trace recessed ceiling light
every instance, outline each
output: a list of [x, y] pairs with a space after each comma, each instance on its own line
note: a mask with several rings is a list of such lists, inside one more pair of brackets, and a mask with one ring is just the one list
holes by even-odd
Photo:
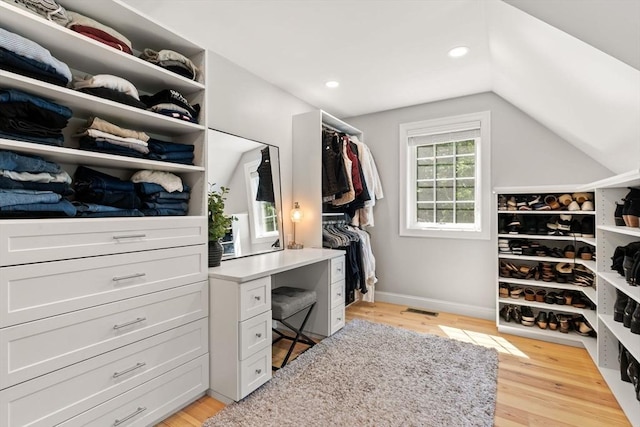
[[469, 52], [469, 48], [465, 46], [460, 46], [452, 49], [448, 52], [449, 56], [456, 58], [461, 57], [465, 55]]
[[337, 88], [339, 86], [339, 82], [337, 81], [328, 81], [325, 83], [326, 87], [331, 88]]

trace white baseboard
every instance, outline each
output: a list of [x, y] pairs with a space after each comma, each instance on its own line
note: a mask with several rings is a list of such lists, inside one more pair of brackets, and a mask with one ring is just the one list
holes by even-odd
[[445, 301], [420, 297], [381, 291], [376, 290], [375, 297], [376, 301], [385, 302], [396, 304], [438, 312], [444, 312], [485, 319], [490, 320], [496, 320], [495, 308], [489, 308], [449, 302]]

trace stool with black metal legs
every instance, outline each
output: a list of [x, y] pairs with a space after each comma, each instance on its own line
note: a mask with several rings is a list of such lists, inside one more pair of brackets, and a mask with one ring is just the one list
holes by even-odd
[[[287, 364], [296, 344], [301, 342], [310, 346], [307, 349], [314, 346], [315, 342], [302, 332], [316, 302], [316, 292], [298, 288], [284, 286], [272, 290], [271, 294], [272, 314], [272, 318], [291, 330], [296, 333], [295, 337], [289, 336], [272, 327], [272, 330], [279, 336], [271, 342], [273, 344], [283, 339], [291, 340], [292, 342], [282, 363], [279, 367], [273, 365], [272, 369], [275, 370], [282, 368]], [[304, 311], [307, 310], [301, 325], [297, 328], [286, 321], [286, 320], [295, 315]]]

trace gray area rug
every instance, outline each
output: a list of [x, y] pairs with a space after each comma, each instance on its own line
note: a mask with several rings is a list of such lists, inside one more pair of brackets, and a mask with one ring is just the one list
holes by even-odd
[[202, 427], [225, 426], [439, 426], [493, 426], [497, 385], [498, 358], [496, 350], [437, 336], [422, 334], [386, 325], [356, 319], [350, 322], [338, 333], [322, 341], [277, 372], [271, 380], [241, 401], [229, 405], [204, 423]]

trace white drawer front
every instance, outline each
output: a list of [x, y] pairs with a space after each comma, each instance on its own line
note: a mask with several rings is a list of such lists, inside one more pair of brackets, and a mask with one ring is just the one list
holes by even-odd
[[332, 258], [330, 262], [331, 266], [331, 284], [345, 279], [345, 256], [336, 258]]
[[257, 315], [265, 312], [271, 309], [271, 276], [266, 277], [243, 283], [240, 286], [240, 296], [239, 300], [240, 304], [239, 315], [239, 321], [243, 321]]
[[271, 309], [267, 312], [249, 319], [240, 323], [239, 328], [239, 359], [243, 360], [255, 353], [259, 350], [269, 346], [270, 347], [272, 343], [272, 328]]
[[345, 280], [340, 281], [332, 284], [331, 287], [331, 307], [333, 308], [341, 305], [344, 306], [345, 300]]
[[157, 423], [197, 398], [208, 388], [208, 369], [209, 365], [208, 354], [206, 354], [135, 388], [119, 396], [89, 410], [59, 425], [64, 427], [87, 426], [103, 427], [108, 426], [120, 427], [149, 426]]
[[271, 379], [272, 373], [272, 360], [271, 345], [240, 363], [240, 398], [243, 398], [266, 382]]
[[68, 419], [189, 361], [207, 353], [208, 331], [206, 318], [148, 338], [37, 378], [0, 391], [0, 413], [5, 414], [0, 421], [0, 425], [15, 426], [50, 426]]
[[205, 217], [186, 217], [172, 218], [170, 222], [163, 218], [112, 218], [61, 220], [57, 219], [6, 221], [0, 222], [0, 265], [5, 266], [85, 257], [200, 244], [205, 244], [207, 240], [207, 225]]
[[207, 279], [207, 270], [206, 245], [197, 245], [184, 247], [141, 252], [8, 267], [2, 268], [0, 278], [0, 327], [8, 326], [141, 295]]
[[339, 330], [344, 326], [345, 322], [345, 306], [338, 306], [331, 309], [330, 330], [331, 334], [333, 334]]
[[6, 328], [0, 330], [0, 389], [35, 377], [164, 331], [207, 316], [208, 308], [208, 286], [206, 281], [151, 294]]

